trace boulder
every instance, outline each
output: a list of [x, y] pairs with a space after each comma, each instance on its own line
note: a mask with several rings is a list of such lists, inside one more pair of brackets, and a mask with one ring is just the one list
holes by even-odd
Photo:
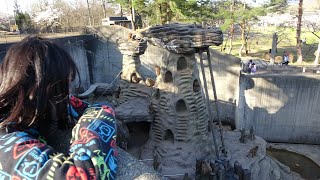
[[131, 99], [122, 103], [122, 104], [115, 108], [116, 116], [117, 118], [122, 120], [126, 123], [133, 122], [139, 122], [144, 121], [151, 122], [152, 120], [152, 115], [150, 115], [149, 111], [150, 101], [147, 100], [142, 98], [138, 98], [134, 99]]

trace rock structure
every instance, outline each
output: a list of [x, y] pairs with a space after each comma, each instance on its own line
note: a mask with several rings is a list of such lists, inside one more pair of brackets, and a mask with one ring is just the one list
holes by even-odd
[[121, 39], [118, 43], [118, 47], [123, 56], [122, 71], [121, 75], [120, 88], [121, 89], [120, 94], [120, 105], [126, 101], [137, 98], [146, 98], [150, 97], [150, 89], [140, 88], [143, 86], [146, 79], [143, 75], [140, 70], [141, 64], [139, 56], [144, 53], [147, 47], [147, 41], [143, 38], [138, 35], [129, 32], [127, 39]]
[[154, 26], [141, 33], [144, 36], [149, 38], [151, 43], [157, 46], [159, 46], [176, 53], [194, 53], [196, 49], [194, 48], [199, 48], [207, 46], [215, 45], [219, 46], [223, 41], [223, 36], [222, 32], [219, 28], [205, 27], [200, 26], [202, 25], [190, 24], [181, 24], [175, 23], [173, 24], [168, 24], [164, 25]]
[[222, 43], [222, 32], [217, 28], [203, 28], [197, 25], [173, 24], [152, 27], [141, 34], [148, 38], [149, 42], [154, 45], [161, 47], [169, 51], [168, 58], [161, 58], [157, 59], [159, 65], [155, 68], [157, 77], [152, 98], [152, 109], [154, 113], [154, 118], [150, 132], [150, 138], [141, 154], [142, 158], [153, 158], [156, 169], [164, 175], [185, 174], [187, 173], [194, 177], [196, 166], [196, 160], [208, 157], [214, 155], [213, 142], [211, 135], [208, 130], [208, 111], [205, 105], [204, 98], [200, 83], [199, 74], [196, 64], [195, 52], [199, 49], [206, 48], [210, 45], [218, 45]]

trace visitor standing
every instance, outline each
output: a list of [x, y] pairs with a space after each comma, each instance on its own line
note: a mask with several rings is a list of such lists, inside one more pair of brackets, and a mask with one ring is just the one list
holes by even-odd
[[254, 63], [253, 62], [251, 66], [251, 70], [250, 74], [255, 74], [257, 69], [256, 66], [256, 64]]
[[251, 72], [253, 61], [251, 60], [249, 60], [248, 64], [247, 62], [246, 71], [249, 75]]

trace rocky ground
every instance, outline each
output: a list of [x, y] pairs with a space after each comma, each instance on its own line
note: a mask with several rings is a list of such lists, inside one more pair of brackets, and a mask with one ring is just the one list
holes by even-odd
[[245, 143], [240, 143], [239, 139], [242, 134], [238, 131], [225, 131], [224, 134], [225, 143], [229, 158], [229, 164], [234, 165], [237, 161], [241, 165], [242, 169], [248, 169], [251, 173], [251, 179], [256, 180], [271, 180], [276, 179], [291, 180], [302, 179], [298, 174], [291, 171], [289, 167], [285, 166], [275, 159], [266, 155], [266, 151], [267, 143], [266, 141], [259, 137], [255, 136], [255, 140], [249, 140]]

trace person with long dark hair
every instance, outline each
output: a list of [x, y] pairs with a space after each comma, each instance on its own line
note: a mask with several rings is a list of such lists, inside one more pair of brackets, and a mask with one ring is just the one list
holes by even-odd
[[[117, 161], [115, 148], [116, 144], [116, 132], [115, 117], [113, 106], [108, 103], [98, 103], [91, 105], [70, 95], [69, 89], [71, 81], [78, 77], [78, 70], [70, 55], [60, 47], [48, 40], [37, 37], [28, 37], [12, 46], [8, 51], [3, 61], [0, 65], [0, 179], [60, 179], [115, 179], [116, 175]], [[73, 127], [72, 132], [71, 145], [67, 155], [57, 152], [46, 143], [45, 139], [58, 129], [64, 129]]]

